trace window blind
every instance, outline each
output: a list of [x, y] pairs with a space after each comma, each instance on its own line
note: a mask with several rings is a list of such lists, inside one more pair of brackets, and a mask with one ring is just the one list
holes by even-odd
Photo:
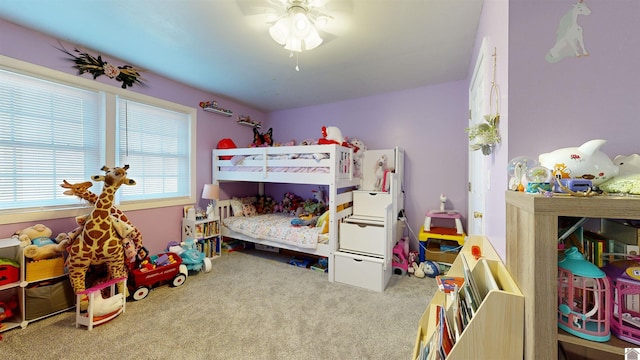
[[78, 199], [64, 194], [60, 185], [63, 179], [73, 182], [85, 181], [103, 166], [103, 138], [100, 134], [104, 127], [104, 94], [98, 91], [79, 88], [55, 83], [0, 69], [0, 212], [9, 209], [33, 209], [78, 204]]
[[117, 142], [117, 158], [121, 166], [125, 164], [129, 164], [128, 176], [138, 183], [134, 186], [124, 186], [119, 189], [120, 201], [172, 197], [189, 196], [190, 190], [191, 120], [189, 114], [161, 108], [119, 97], [118, 101]]

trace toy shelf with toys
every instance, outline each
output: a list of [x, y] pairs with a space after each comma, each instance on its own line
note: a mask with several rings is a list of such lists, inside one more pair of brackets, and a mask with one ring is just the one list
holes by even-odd
[[506, 196], [506, 265], [525, 297], [524, 325], [525, 329], [525, 359], [557, 359], [559, 343], [567, 351], [587, 359], [624, 359], [625, 348], [633, 348], [637, 346], [613, 336], [606, 342], [592, 341], [575, 336], [558, 329], [558, 233], [560, 217], [570, 217], [596, 219], [617, 219], [640, 220], [640, 198], [625, 196], [604, 196], [582, 197], [563, 195], [545, 196], [541, 194], [529, 194], [517, 191], [507, 191]]
[[19, 298], [21, 298], [20, 290], [20, 259], [21, 255], [20, 241], [14, 238], [0, 239], [0, 333], [20, 326], [22, 322], [22, 313], [19, 304]]

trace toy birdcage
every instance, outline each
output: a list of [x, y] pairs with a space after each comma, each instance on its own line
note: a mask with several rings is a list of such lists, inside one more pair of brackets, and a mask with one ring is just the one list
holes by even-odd
[[610, 263], [603, 268], [611, 283], [612, 287], [611, 332], [618, 338], [640, 345], [640, 260], [621, 260]]
[[558, 262], [558, 327], [576, 336], [592, 341], [605, 342], [610, 339], [610, 285], [605, 273], [595, 265], [586, 260], [583, 255], [574, 246], [565, 251], [564, 259]]

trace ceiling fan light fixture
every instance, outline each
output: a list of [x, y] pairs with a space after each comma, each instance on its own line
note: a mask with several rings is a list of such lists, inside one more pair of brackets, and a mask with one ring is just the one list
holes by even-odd
[[305, 49], [307, 50], [311, 50], [317, 47], [322, 44], [323, 40], [315, 29], [313, 29], [309, 35], [304, 39], [305, 45]]
[[297, 0], [288, 1], [287, 13], [279, 19], [270, 27], [269, 32], [274, 41], [283, 46], [286, 50], [298, 52], [302, 52], [304, 43], [304, 50], [310, 50], [315, 48], [322, 44], [323, 40], [318, 33], [314, 23], [314, 18], [308, 15], [307, 1]]
[[272, 38], [276, 42], [281, 45], [285, 45], [290, 35], [290, 19], [287, 17], [283, 17], [278, 20], [274, 25], [270, 27], [269, 32]]

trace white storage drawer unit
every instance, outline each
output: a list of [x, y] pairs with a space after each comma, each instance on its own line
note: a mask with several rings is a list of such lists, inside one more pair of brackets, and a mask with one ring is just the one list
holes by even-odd
[[356, 222], [342, 222], [340, 225], [340, 249], [377, 255], [381, 256], [385, 256], [385, 247], [386, 235], [384, 225], [381, 221], [380, 225], [379, 225]]
[[359, 216], [367, 216], [384, 218], [387, 206], [392, 203], [392, 197], [390, 193], [384, 192], [374, 192], [357, 190], [353, 192], [353, 214]]
[[364, 288], [380, 292], [384, 291], [391, 276], [391, 270], [384, 268], [384, 259], [380, 258], [360, 255], [346, 252], [339, 251], [334, 253], [335, 281], [337, 282]]

